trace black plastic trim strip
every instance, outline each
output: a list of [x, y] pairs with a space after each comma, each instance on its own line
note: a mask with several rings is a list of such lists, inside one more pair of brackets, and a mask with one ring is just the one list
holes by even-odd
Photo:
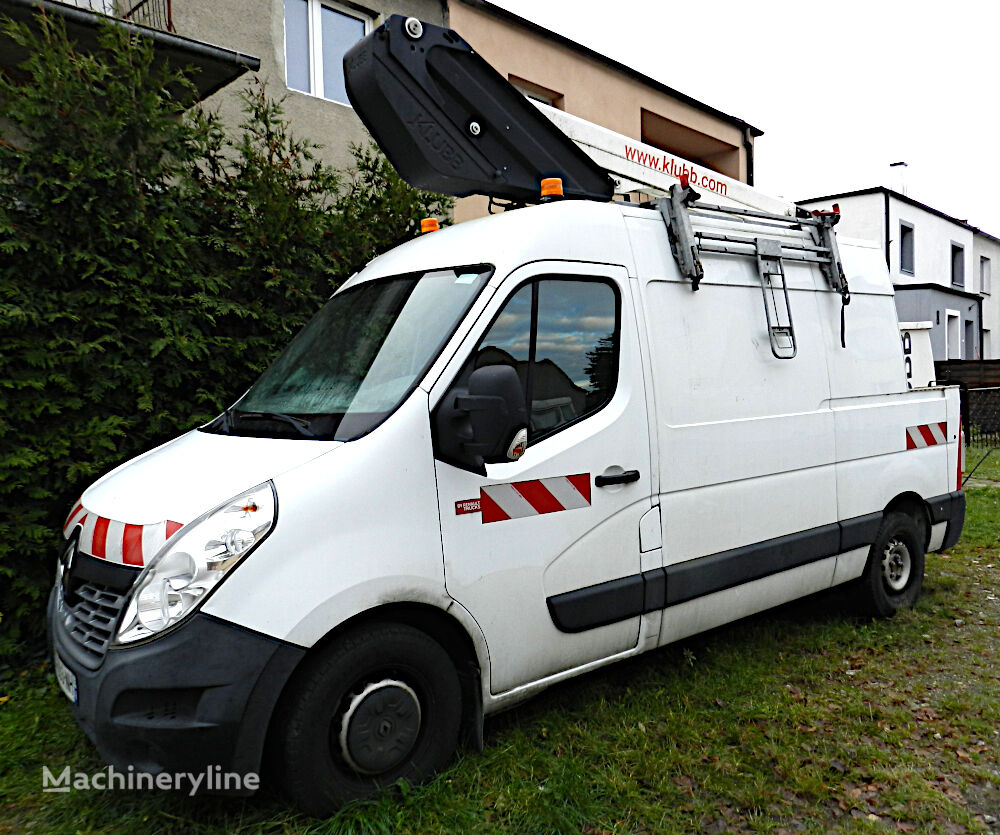
[[684, 562], [667, 567], [667, 606], [674, 605], [835, 555], [839, 553], [840, 526], [836, 523]]
[[576, 633], [623, 620], [642, 613], [645, 605], [645, 582], [642, 574], [636, 574], [557, 595], [547, 599], [550, 615], [557, 628], [562, 632]]
[[643, 573], [644, 587], [644, 600], [643, 613], [655, 612], [666, 607], [666, 571], [661, 567]]
[[[561, 632], [576, 633], [665, 608], [869, 545], [874, 541], [882, 520], [882, 513], [874, 513], [788, 535], [563, 593], [548, 598], [547, 603], [552, 621]], [[961, 511], [964, 518], [964, 494], [958, 492], [929, 501], [938, 503], [937, 513], [950, 520], [955, 518], [956, 497], [961, 497]], [[949, 536], [954, 525], [949, 524]]]
[[958, 495], [962, 495], [964, 500], [964, 495], [959, 491], [934, 497], [927, 500], [928, 508], [930, 512], [932, 525], [942, 522], [950, 520], [951, 508], [954, 498]]
[[966, 504], [964, 491], [960, 490], [932, 498], [926, 502], [930, 510], [932, 524], [943, 522], [948, 523], [944, 539], [939, 551], [945, 550], [956, 544], [961, 534], [964, 523]]
[[874, 542], [883, 520], [883, 514], [878, 512], [840, 522], [841, 531], [840, 554], [857, 548], [870, 546]]

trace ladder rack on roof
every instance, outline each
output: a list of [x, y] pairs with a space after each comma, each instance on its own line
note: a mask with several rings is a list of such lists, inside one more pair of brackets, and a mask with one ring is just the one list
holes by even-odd
[[[764, 297], [772, 352], [779, 358], [793, 358], [797, 350], [782, 262], [793, 261], [819, 264], [830, 288], [841, 295], [844, 307], [849, 303], [849, 293], [833, 227], [839, 220], [839, 213], [810, 213], [790, 203], [765, 195], [742, 182], [704, 168], [547, 105], [536, 103], [536, 107], [614, 178], [616, 195], [644, 194], [661, 196], [650, 204], [659, 210], [667, 227], [673, 254], [683, 275], [692, 281], [692, 289], [697, 290], [704, 273], [700, 257], [703, 252], [755, 256]], [[724, 234], [713, 231], [693, 229], [691, 218], [727, 219], [742, 224], [808, 232], [809, 242], [797, 243], [745, 233]], [[722, 204], [702, 203], [692, 186], [701, 186]]]
[[[851, 301], [833, 227], [839, 220], [839, 210], [829, 213], [809, 213], [799, 209], [795, 217], [752, 209], [698, 203], [699, 196], [683, 178], [680, 183], [671, 186], [667, 196], [651, 202], [660, 213], [668, 230], [672, 252], [682, 274], [692, 281], [692, 289], [697, 291], [704, 274], [700, 256], [702, 252], [737, 255], [751, 255], [755, 257], [763, 298], [772, 354], [778, 359], [791, 359], [798, 353], [783, 262], [788, 261], [818, 264], [830, 288], [842, 295], [841, 344], [845, 346], [843, 309]], [[810, 243], [797, 243], [751, 234], [723, 234], [717, 231], [693, 230], [691, 216], [754, 222], [755, 226], [771, 227], [808, 233]]]
[[[839, 220], [839, 213], [809, 213], [793, 204], [762, 194], [742, 182], [701, 167], [547, 105], [535, 103], [539, 110], [613, 176], [616, 195], [646, 194], [660, 197], [647, 204], [659, 210], [669, 233], [671, 249], [682, 275], [691, 280], [693, 290], [697, 290], [704, 274], [700, 256], [704, 253], [753, 256], [756, 262], [763, 297], [772, 353], [776, 358], [791, 359], [798, 353], [783, 263], [791, 261], [818, 264], [830, 288], [842, 296], [841, 343], [845, 344], [843, 310], [850, 298], [833, 227]], [[757, 228], [804, 232], [808, 238], [799, 243], [738, 230], [751, 225]], [[737, 229], [720, 233], [716, 227], [695, 230], [692, 219], [730, 220]], [[723, 204], [700, 203], [700, 195], [691, 187], [700, 184]]]

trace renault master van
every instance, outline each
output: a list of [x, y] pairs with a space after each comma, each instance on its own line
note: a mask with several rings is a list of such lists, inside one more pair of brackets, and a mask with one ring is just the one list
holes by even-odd
[[[645, 188], [668, 196], [649, 204], [569, 198], [522, 208], [427, 234], [377, 258], [342, 286], [247, 393], [215, 420], [123, 465], [89, 487], [69, 515], [49, 615], [56, 674], [78, 720], [107, 761], [149, 772], [257, 772], [266, 758], [286, 790], [306, 810], [320, 815], [401, 779], [420, 782], [445, 766], [461, 742], [481, 747], [483, 719], [557, 682], [794, 599], [842, 585], [873, 615], [887, 616], [913, 603], [921, 588], [925, 554], [956, 542], [963, 523], [957, 388], [907, 388], [891, 283], [879, 248], [863, 242], [836, 242], [830, 218], [814, 217], [692, 165], [685, 183], [651, 170]], [[439, 37], [439, 49], [460, 50], [465, 42], [394, 17], [382, 29], [383, 41]], [[726, 187], [711, 205], [694, 191], [700, 177]], [[442, 119], [472, 143], [465, 119]], [[616, 182], [639, 178], [632, 160]], [[360, 72], [374, 57], [350, 53]]]

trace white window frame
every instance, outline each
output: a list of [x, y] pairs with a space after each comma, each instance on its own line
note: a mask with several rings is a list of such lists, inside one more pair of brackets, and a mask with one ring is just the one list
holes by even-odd
[[[325, 7], [363, 23], [365, 37], [374, 29], [374, 16], [359, 9], [329, 0], [307, 0], [308, 42], [309, 92], [288, 88], [291, 90], [346, 106], [351, 108], [350, 102], [343, 102], [327, 97], [323, 88], [322, 8]], [[286, 53], [285, 58], [285, 80], [287, 86], [288, 76], [288, 57]], [[287, 33], [284, 40], [287, 46]]]
[[[962, 332], [960, 312], [959, 311], [946, 308], [945, 343], [944, 359], [962, 359]], [[951, 356], [953, 350], [957, 351], [957, 356]], [[951, 332], [953, 325], [955, 330], [954, 336]]]
[[966, 286], [965, 265], [965, 255], [966, 249], [964, 244], [952, 240], [949, 247], [950, 259], [950, 285], [964, 290]]
[[991, 259], [986, 256], [980, 256], [979, 262], [980, 270], [980, 291], [982, 295], [991, 295]]
[[[912, 276], [915, 275], [915, 225], [909, 222], [901, 219], [899, 221], [899, 273]], [[910, 250], [910, 264], [908, 268], [904, 266], [904, 238], [907, 232], [909, 234]]]

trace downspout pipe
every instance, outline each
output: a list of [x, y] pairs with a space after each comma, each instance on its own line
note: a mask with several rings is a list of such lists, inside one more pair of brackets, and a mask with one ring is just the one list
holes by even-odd
[[754, 151], [751, 132], [749, 127], [745, 127], [743, 131], [743, 144], [746, 160], [747, 184], [752, 187], [754, 184]]
[[977, 301], [978, 309], [978, 353], [980, 361], [988, 359], [984, 355], [983, 330], [983, 299], [981, 295]]
[[884, 209], [884, 252], [887, 268], [890, 272], [891, 279], [890, 236], [890, 203], [888, 191], [883, 189]]

